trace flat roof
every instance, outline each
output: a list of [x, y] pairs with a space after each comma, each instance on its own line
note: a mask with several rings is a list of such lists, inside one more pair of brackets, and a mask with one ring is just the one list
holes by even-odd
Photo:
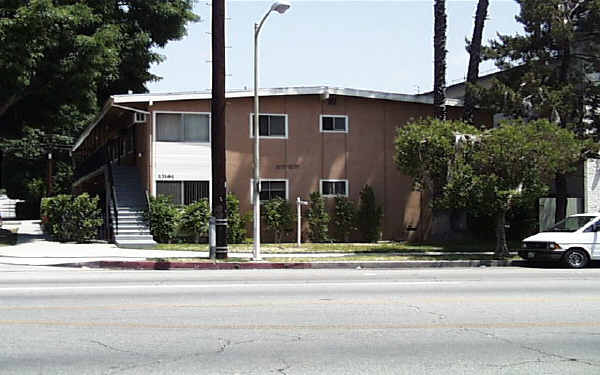
[[[301, 95], [314, 95], [329, 94], [396, 101], [426, 104], [433, 104], [432, 99], [424, 96], [379, 91], [359, 89], [331, 87], [327, 86], [312, 86], [308, 87], [298, 87], [266, 88], [258, 90], [259, 96], [278, 96]], [[198, 100], [211, 99], [212, 95], [210, 90], [206, 91], [184, 92], [152, 93], [116, 95], [111, 96], [115, 103], [129, 103], [157, 101]], [[254, 97], [253, 90], [231, 90], [226, 92], [226, 98], [233, 98]], [[462, 101], [455, 99], [447, 99], [446, 104], [452, 106], [457, 106], [462, 105]]]
[[[414, 103], [425, 104], [433, 104], [433, 98], [421, 95], [414, 95], [370, 90], [322, 86], [311, 86], [307, 87], [298, 87], [266, 88], [257, 90], [260, 97], [273, 96], [314, 95], [336, 95]], [[95, 118], [82, 133], [76, 142], [72, 150], [74, 152], [83, 142], [95, 127], [113, 106], [137, 112], [138, 110], [131, 108], [125, 108], [118, 105], [124, 103], [145, 103], [171, 101], [194, 100], [209, 100], [212, 98], [211, 91], [182, 92], [152, 93], [113, 95], [109, 98], [102, 109]], [[226, 92], [226, 98], [245, 98], [254, 96], [254, 90], [231, 90]], [[462, 106], [462, 101], [458, 99], [446, 99], [446, 104], [450, 106]]]

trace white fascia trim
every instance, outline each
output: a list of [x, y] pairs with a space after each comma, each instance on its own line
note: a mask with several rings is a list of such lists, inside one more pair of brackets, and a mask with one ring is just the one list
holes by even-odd
[[112, 107], [126, 110], [131, 111], [135, 113], [141, 113], [146, 115], [150, 115], [150, 112], [134, 108], [121, 105], [115, 104], [113, 99], [109, 98], [101, 111], [94, 120], [82, 133], [73, 147], [71, 152], [75, 152], [81, 145], [90, 134], [91, 132], [98, 124], [104, 117]]
[[[348, 197], [349, 195], [349, 183], [347, 179], [321, 179], [319, 185], [319, 189], [320, 194], [324, 197], [332, 197], [341, 196]], [[341, 195], [332, 194], [324, 195], [323, 192], [323, 183], [325, 182], [345, 182], [345, 194]]]
[[151, 114], [150, 113], [149, 111], [146, 111], [135, 108], [125, 106], [116, 104], [114, 104], [111, 106], [118, 108], [128, 110], [133, 112], [140, 113], [147, 115]]
[[[285, 182], [285, 199], [289, 201], [289, 181], [288, 179], [278, 178], [260, 178], [261, 184], [263, 181], [266, 182], [272, 181], [279, 182]], [[250, 203], [253, 203], [254, 191], [254, 178], [250, 178]], [[259, 201], [260, 203], [260, 198]]]
[[[320, 127], [319, 128], [321, 133], [348, 133], [349, 131], [349, 117], [346, 115], [337, 115], [325, 114], [321, 114], [319, 118], [319, 123]], [[346, 120], [346, 127], [344, 131], [334, 130], [323, 130], [323, 117], [341, 118], [345, 118]]]
[[109, 98], [101, 111], [95, 118], [93, 122], [84, 130], [76, 142], [71, 151], [71, 152], [75, 152], [81, 145], [84, 141], [90, 134], [91, 132], [96, 126], [103, 118], [113, 105], [114, 103], [112, 98]]
[[[287, 114], [277, 113], [264, 113], [260, 112], [259, 115], [260, 118], [260, 115], [273, 116], [284, 116], [285, 122], [285, 136], [260, 136], [260, 139], [288, 139], [289, 134], [288, 127], [288, 116]], [[253, 139], [254, 137], [252, 133], [252, 120], [254, 116], [254, 113], [250, 113], [249, 116], [249, 135], [250, 139]]]
[[[327, 93], [336, 95], [387, 100], [414, 103], [429, 104], [433, 104], [433, 97], [425, 95], [414, 95], [367, 90], [330, 87], [326, 86], [314, 86], [310, 87], [294, 87], [274, 88], [258, 89], [259, 96], [313, 95], [318, 95]], [[201, 92], [171, 93], [154, 93], [123, 95], [115, 95], [111, 97], [115, 103], [156, 102], [167, 101], [190, 100], [211, 99], [211, 91], [203, 91]], [[226, 93], [226, 98], [232, 98], [253, 97], [255, 93], [251, 90], [233, 90]], [[452, 106], [462, 106], [462, 101], [458, 99], [447, 99], [446, 104]]]

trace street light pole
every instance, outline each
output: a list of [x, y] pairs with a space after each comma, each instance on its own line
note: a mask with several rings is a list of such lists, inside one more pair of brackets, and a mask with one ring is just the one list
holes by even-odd
[[287, 1], [275, 1], [269, 10], [263, 17], [259, 23], [254, 25], [254, 124], [253, 128], [254, 136], [254, 147], [253, 151], [254, 161], [254, 171], [253, 175], [254, 179], [253, 193], [254, 229], [254, 239], [253, 260], [262, 260], [260, 252], [260, 169], [259, 146], [259, 109], [258, 86], [258, 39], [261, 28], [267, 18], [272, 11], [276, 11], [282, 15], [292, 5]]

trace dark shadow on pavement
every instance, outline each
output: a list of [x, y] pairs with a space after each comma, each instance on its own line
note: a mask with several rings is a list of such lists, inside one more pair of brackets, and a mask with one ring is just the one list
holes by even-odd
[[27, 234], [19, 233], [17, 234], [18, 238], [18, 243], [22, 243], [24, 244], [33, 242], [38, 241], [51, 241], [51, 238], [45, 234]]
[[[549, 261], [544, 262], [540, 261], [536, 262], [525, 261], [513, 265], [524, 268], [545, 269], [570, 269], [560, 261], [551, 262]], [[592, 269], [600, 268], [600, 261], [592, 261], [584, 268], [594, 268]]]

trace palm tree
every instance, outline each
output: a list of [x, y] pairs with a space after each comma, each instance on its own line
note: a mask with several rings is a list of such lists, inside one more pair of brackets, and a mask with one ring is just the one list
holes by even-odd
[[471, 42], [467, 45], [467, 50], [470, 54], [467, 76], [467, 83], [465, 88], [464, 107], [464, 113], [463, 120], [470, 124], [474, 124], [474, 115], [475, 103], [471, 85], [475, 85], [479, 75], [479, 67], [481, 60], [481, 47], [484, 24], [486, 19], [489, 0], [479, 0], [477, 7], [474, 26], [473, 36]]
[[434, 112], [437, 119], [446, 120], [447, 113], [445, 104], [446, 94], [446, 84], [445, 80], [446, 68], [446, 40], [447, 18], [445, 10], [445, 0], [434, 0], [434, 94]]

